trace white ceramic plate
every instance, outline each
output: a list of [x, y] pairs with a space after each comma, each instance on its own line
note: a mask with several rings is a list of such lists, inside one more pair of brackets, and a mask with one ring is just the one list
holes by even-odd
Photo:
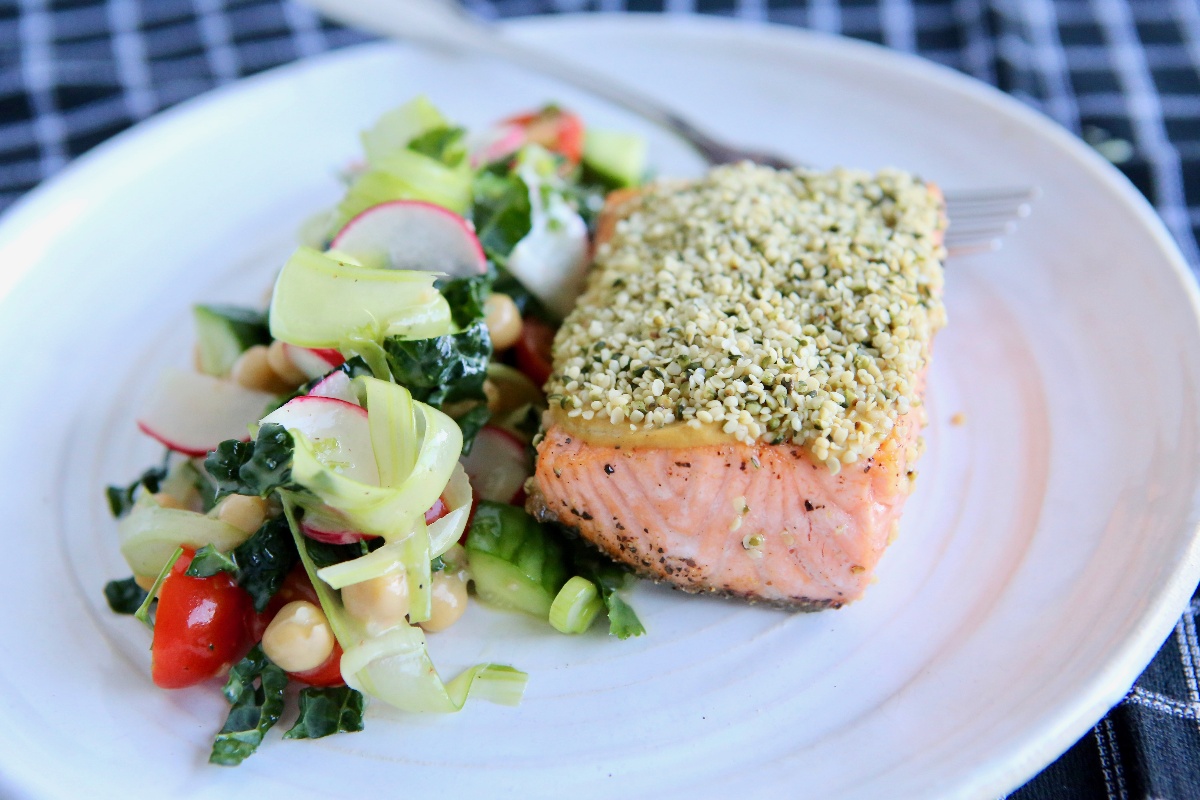
[[[226, 709], [215, 688], [161, 693], [148, 681], [148, 638], [135, 621], [107, 613], [100, 590], [107, 579], [126, 575], [100, 493], [105, 482], [126, 482], [157, 457], [157, 448], [133, 429], [134, 412], [160, 367], [190, 360], [190, 302], [257, 301], [291, 245], [297, 223], [338, 196], [333, 171], [356, 153], [355, 133], [389, 107], [425, 91], [453, 117], [474, 125], [553, 97], [577, 107], [595, 124], [637, 127], [635, 122], [548, 82], [494, 65], [382, 45], [359, 48], [278, 70], [188, 103], [104, 144], [12, 210], [0, 227], [0, 265], [7, 285], [25, 276], [0, 307], [0, 336], [11, 385], [0, 401], [0, 476], [7, 501], [0, 620], [10, 654], [0, 662], [0, 794], [47, 797], [558, 796], [990, 797], [1016, 787], [1061, 752], [1117, 701], [1166, 636], [1200, 575], [1196, 544], [1200, 466], [1200, 337], [1195, 290], [1183, 262], [1149, 207], [1117, 173], [1056, 127], [991, 90], [932, 65], [843, 40], [708, 21], [616, 18], [522, 22], [512, 32], [645, 87], [730, 139], [774, 147], [815, 165], [901, 165], [952, 188], [1037, 183], [1045, 190], [1035, 214], [1001, 253], [948, 265], [949, 326], [939, 339], [930, 380], [928, 450], [903, 526], [866, 600], [840, 611], [801, 616], [638, 586], [634, 599], [651, 635], [621, 643], [600, 632], [574, 639], [474, 605], [459, 628], [432, 640], [445, 674], [481, 659], [513, 663], [531, 674], [526, 700], [518, 710], [475, 703], [456, 716], [402, 718], [373, 707], [364, 733], [305, 743], [270, 741], [236, 771], [206, 766], [208, 744]], [[683, 149], [656, 134], [652, 154], [664, 173], [693, 172], [698, 165]]]

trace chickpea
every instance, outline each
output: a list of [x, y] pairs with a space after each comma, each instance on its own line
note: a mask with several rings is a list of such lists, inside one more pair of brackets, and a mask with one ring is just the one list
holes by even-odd
[[403, 622], [409, 610], [409, 601], [406, 575], [402, 570], [346, 586], [342, 589], [341, 598], [346, 611], [373, 630], [385, 630]]
[[156, 579], [156, 576], [147, 576], [134, 574], [134, 579], [136, 584], [145, 591], [148, 592], [151, 590]]
[[324, 614], [319, 607], [307, 601], [301, 600], [288, 603], [281, 609], [264, 631], [262, 639], [263, 651], [273, 662], [287, 672], [303, 672], [316, 668], [325, 662], [333, 651], [335, 641], [332, 631]]
[[431, 618], [418, 624], [427, 632], [437, 632], [447, 629], [461, 618], [467, 606], [467, 583], [460, 574], [443, 571], [434, 574], [431, 589]]
[[247, 388], [277, 394], [281, 394], [294, 388], [281, 379], [271, 366], [268, 359], [268, 348], [263, 345], [255, 345], [244, 351], [234, 363], [231, 369], [231, 378], [240, 385]]
[[267, 513], [267, 501], [261, 498], [234, 494], [227, 497], [221, 501], [217, 510], [217, 519], [249, 534], [255, 533], [265, 521]]
[[503, 397], [499, 388], [496, 383], [489, 379], [485, 379], [482, 389], [485, 396], [488, 409], [492, 412], [493, 416], [497, 416], [503, 405]]
[[503, 293], [493, 293], [486, 299], [484, 307], [486, 324], [495, 350], [499, 352], [512, 347], [520, 338], [522, 323], [520, 311], [511, 297]]
[[273, 340], [267, 349], [267, 361], [271, 368], [279, 377], [283, 381], [287, 382], [293, 389], [308, 381], [308, 375], [298, 368], [292, 359], [283, 341], [279, 340]]
[[186, 509], [186, 504], [174, 496], [165, 492], [158, 492], [152, 496], [155, 503], [162, 508], [171, 509]]

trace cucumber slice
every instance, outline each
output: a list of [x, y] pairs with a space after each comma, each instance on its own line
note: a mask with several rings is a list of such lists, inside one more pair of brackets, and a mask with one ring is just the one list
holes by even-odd
[[466, 542], [466, 548], [476, 591], [480, 599], [497, 607], [520, 611], [546, 620], [555, 597], [567, 578], [566, 569], [560, 545], [545, 533], [539, 524], [520, 508], [484, 500], [479, 505]]
[[646, 168], [647, 154], [647, 144], [645, 139], [639, 135], [616, 131], [588, 129], [585, 135], [583, 158], [584, 165], [606, 181], [618, 187], [636, 186], [642, 182]]
[[241, 354], [253, 345], [270, 343], [270, 338], [265, 317], [262, 313], [250, 309], [220, 305], [197, 305], [192, 308], [196, 331], [200, 371], [219, 378], [228, 375], [234, 363]]

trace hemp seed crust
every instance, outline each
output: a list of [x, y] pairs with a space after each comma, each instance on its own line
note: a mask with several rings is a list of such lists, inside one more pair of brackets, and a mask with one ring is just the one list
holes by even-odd
[[548, 398], [571, 418], [602, 420], [637, 431], [674, 425], [713, 426], [742, 443], [801, 443], [832, 470], [872, 455], [902, 416], [918, 405], [933, 334], [945, 324], [941, 235], [945, 220], [940, 193], [906, 172], [885, 169], [876, 175], [846, 169], [781, 171], [746, 163], [718, 167], [697, 182], [655, 182], [630, 202], [611, 239], [598, 247], [586, 290], [555, 339]]

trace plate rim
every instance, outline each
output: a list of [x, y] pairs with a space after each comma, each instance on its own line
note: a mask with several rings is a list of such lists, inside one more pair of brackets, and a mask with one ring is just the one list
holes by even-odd
[[[996, 88], [946, 66], [874, 43], [773, 23], [704, 16], [649, 13], [582, 13], [518, 18], [500, 23], [508, 35], [534, 42], [562, 32], [581, 36], [603, 27], [613, 30], [647, 28], [666, 36], [736, 38], [749, 44], [763, 37], [776, 46], [851, 57], [875, 69], [886, 68], [902, 72], [910, 79], [932, 82], [985, 105], [1020, 124], [1028, 133], [1044, 138], [1069, 155], [1107, 188], [1150, 236], [1186, 296], [1196, 329], [1200, 332], [1200, 294], [1194, 274], [1166, 226], [1140, 191], [1120, 172], [1058, 123]], [[1182, 559], [1169, 567], [1169, 577], [1156, 588], [1136, 623], [1135, 632], [1114, 649], [1114, 656], [1060, 704], [1061, 708], [1034, 735], [983, 764], [958, 788], [963, 794], [994, 795], [1017, 788], [1064, 752], [1120, 700], [1164, 643], [1200, 581], [1200, 524], [1193, 528]], [[412, 42], [367, 41], [299, 59], [211, 89], [142, 120], [86, 152], [13, 203], [0, 217], [0, 255], [12, 251], [17, 267], [0, 270], [0, 315], [37, 264], [38, 237], [51, 236], [63, 225], [46, 224], [77, 182], [105, 169], [112, 155], [164, 135], [173, 139], [172, 129], [227, 103], [244, 101], [265, 86], [292, 81], [303, 71], [328, 69], [337, 62], [355, 60], [372, 50], [411, 49]], [[17, 794], [28, 794], [36, 785], [14, 783], [20, 771], [0, 770], [0, 786]], [[1194, 492], [1192, 519], [1200, 518], [1200, 492]], [[6, 752], [0, 762], [11, 765], [14, 759]], [[1200, 490], [1200, 474], [1192, 489]]]

